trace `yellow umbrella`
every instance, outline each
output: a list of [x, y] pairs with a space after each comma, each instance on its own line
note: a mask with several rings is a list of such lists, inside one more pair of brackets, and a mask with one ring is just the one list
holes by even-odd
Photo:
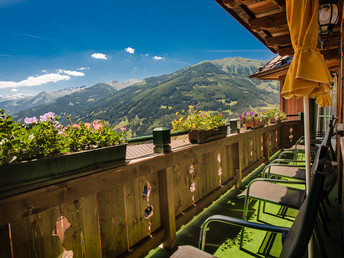
[[318, 36], [318, 0], [286, 0], [286, 13], [290, 34], [291, 41], [294, 49], [294, 56], [289, 68], [284, 85], [281, 91], [281, 95], [285, 98], [300, 97], [304, 97], [304, 117], [306, 168], [306, 192], [308, 193], [310, 182], [310, 173], [309, 120], [309, 97], [313, 98], [317, 98], [317, 103], [322, 106], [327, 105], [332, 105], [330, 95], [330, 85], [332, 78], [324, 59], [317, 48]]
[[330, 97], [330, 85], [332, 78], [324, 59], [317, 48], [318, 36], [318, 0], [286, 0], [287, 18], [291, 40], [294, 50], [294, 57], [287, 74], [286, 79], [281, 92], [281, 95], [285, 98], [308, 96], [311, 98], [317, 98], [317, 103], [321, 106], [332, 105]]
[[[286, 11], [291, 40], [294, 50], [294, 56], [289, 68], [284, 85], [281, 91], [281, 95], [285, 98], [298, 97], [303, 97], [304, 109], [304, 123], [306, 170], [306, 192], [308, 193], [311, 179], [310, 168], [310, 162], [309, 107], [309, 97], [313, 98], [317, 98], [317, 103], [322, 106], [328, 105], [332, 105], [330, 97], [330, 85], [332, 78], [329, 72], [323, 57], [317, 48], [318, 36], [318, 0], [286, 0]], [[309, 244], [309, 256], [313, 258], [313, 241], [311, 240]]]

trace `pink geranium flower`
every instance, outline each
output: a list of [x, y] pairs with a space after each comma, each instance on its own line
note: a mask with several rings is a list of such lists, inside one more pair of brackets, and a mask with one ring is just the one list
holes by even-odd
[[121, 127], [120, 128], [120, 129], [123, 133], [126, 129], [125, 126]]
[[93, 126], [97, 126], [95, 125], [100, 124], [99, 120], [95, 120], [94, 122], [93, 120]]
[[95, 123], [94, 128], [95, 130], [100, 131], [102, 127], [102, 124], [100, 123], [96, 124]]
[[73, 124], [72, 127], [76, 128], [80, 128], [80, 125], [78, 124]]
[[91, 123], [86, 123], [84, 124], [87, 129], [90, 129], [92, 127]]

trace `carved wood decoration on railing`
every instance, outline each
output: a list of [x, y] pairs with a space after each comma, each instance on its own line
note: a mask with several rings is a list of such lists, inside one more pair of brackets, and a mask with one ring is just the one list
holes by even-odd
[[62, 216], [61, 216], [56, 220], [56, 224], [55, 228], [52, 233], [52, 236], [55, 236], [59, 237], [60, 240], [63, 247], [62, 254], [63, 252], [63, 257], [67, 257], [69, 258], [73, 257], [73, 250], [66, 250], [64, 247], [64, 242], [65, 234], [68, 229], [70, 229], [71, 225], [66, 217]]
[[289, 136], [290, 142], [292, 142], [294, 137], [293, 132], [293, 128], [290, 128], [289, 131]]
[[240, 185], [242, 178], [266, 161], [270, 152], [281, 148], [289, 142], [289, 128], [293, 129], [294, 138], [298, 137], [303, 124], [297, 121], [283, 123], [248, 131], [211, 142], [187, 147], [168, 153], [133, 162], [125, 166], [105, 169], [86, 176], [17, 194], [4, 198], [0, 198], [0, 242], [1, 254], [5, 257], [57, 257], [62, 254], [77, 257], [115, 257], [121, 255], [136, 257], [144, 256], [148, 251], [164, 242], [173, 247], [175, 243], [175, 232], [234, 185]]
[[194, 166], [195, 165], [191, 164], [190, 169], [191, 183], [190, 188], [190, 192], [193, 193], [192, 198], [193, 205], [196, 206], [195, 203], [195, 197], [194, 193], [196, 190], [196, 183], [194, 181], [194, 177], [195, 171]]
[[223, 187], [222, 182], [222, 173], [223, 175], [222, 168], [222, 162], [221, 153], [218, 153], [218, 159], [217, 157], [219, 167], [218, 169], [218, 173], [217, 173], [219, 177], [219, 186], [222, 187]]

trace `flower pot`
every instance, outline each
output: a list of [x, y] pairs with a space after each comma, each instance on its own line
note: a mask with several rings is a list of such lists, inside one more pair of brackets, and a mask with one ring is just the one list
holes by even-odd
[[244, 123], [246, 127], [246, 129], [249, 129], [254, 127], [254, 120], [253, 119], [249, 121], [247, 121]]
[[227, 135], [227, 126], [220, 126], [216, 129], [208, 130], [196, 130], [190, 131], [188, 135], [189, 137], [189, 141], [194, 144], [198, 143], [198, 144], [210, 141], [217, 139], [226, 137]]
[[264, 127], [265, 124], [263, 120], [257, 119], [255, 119], [253, 120], [254, 124], [253, 128], [257, 128]]
[[276, 118], [270, 118], [270, 123], [275, 124], [273, 123], [277, 123], [277, 122]]
[[82, 151], [61, 156], [51, 157], [15, 163], [6, 164], [0, 167], [0, 192], [4, 192], [16, 188], [32, 184], [53, 180], [62, 180], [67, 177], [77, 177], [82, 173], [83, 176], [87, 171], [109, 164], [121, 165], [125, 164], [126, 150], [126, 144], [121, 144], [119, 145], [111, 146], [97, 149]]

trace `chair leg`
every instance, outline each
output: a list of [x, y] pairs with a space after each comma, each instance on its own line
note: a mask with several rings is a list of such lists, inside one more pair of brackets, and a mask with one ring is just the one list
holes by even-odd
[[331, 203], [328, 197], [325, 198], [327, 204], [330, 206], [331, 206]]
[[[244, 207], [243, 216], [243, 220], [247, 220], [247, 216], [249, 201], [249, 197], [246, 196], [245, 198]], [[240, 242], [239, 249], [242, 250], [242, 246], [244, 234], [244, 229], [246, 228], [242, 227], [241, 231]]]
[[286, 216], [288, 209], [288, 207], [283, 207], [282, 209], [282, 213], [281, 214], [283, 218]]
[[[257, 221], [259, 221], [260, 209], [261, 205], [261, 201], [259, 199], [258, 202], [258, 206], [257, 217]], [[263, 211], [265, 211], [265, 203], [264, 201], [263, 207]]]

